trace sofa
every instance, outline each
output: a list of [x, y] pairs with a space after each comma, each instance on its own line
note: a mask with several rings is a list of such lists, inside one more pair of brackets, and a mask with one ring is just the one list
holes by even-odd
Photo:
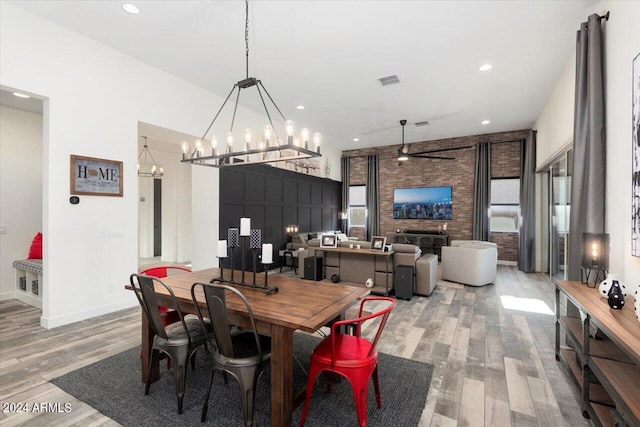
[[497, 245], [491, 242], [472, 240], [452, 240], [450, 246], [442, 246], [442, 279], [445, 280], [473, 286], [483, 286], [495, 282], [496, 278], [497, 262]]
[[[335, 274], [339, 275], [340, 280], [364, 286], [365, 281], [369, 278], [373, 279], [375, 285], [385, 287], [387, 275], [386, 257], [372, 256], [364, 256], [360, 254], [344, 252], [340, 253], [322, 251], [319, 239], [312, 239], [307, 241], [308, 247], [300, 250], [298, 255], [300, 260], [312, 256], [322, 257], [326, 274], [325, 278], [329, 279]], [[437, 271], [438, 263], [437, 256], [433, 254], [422, 255], [419, 247], [411, 244], [392, 244], [394, 252], [389, 263], [389, 277], [388, 288], [391, 292], [394, 287], [394, 271], [400, 265], [414, 266], [414, 293], [426, 296], [430, 295], [437, 283]], [[362, 249], [370, 249], [370, 242], [361, 242], [343, 241], [338, 244], [339, 247], [348, 248], [351, 244], [355, 245], [359, 244]], [[304, 262], [300, 261], [299, 275], [304, 278]]]

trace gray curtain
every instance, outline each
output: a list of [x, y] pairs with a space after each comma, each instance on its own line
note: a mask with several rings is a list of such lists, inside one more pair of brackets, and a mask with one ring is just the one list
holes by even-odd
[[[342, 211], [348, 211], [349, 205], [349, 197], [350, 175], [350, 157], [341, 157], [341, 167], [342, 189]], [[342, 224], [339, 225], [342, 227], [344, 227], [343, 232], [348, 235], [349, 233], [349, 219], [347, 218], [346, 220], [342, 220]]]
[[378, 199], [379, 186], [378, 155], [367, 155], [367, 162], [366, 193], [367, 215], [367, 222], [366, 235], [367, 241], [371, 241], [371, 237], [379, 235], [379, 197]]
[[529, 273], [535, 271], [535, 185], [536, 153], [536, 132], [531, 130], [527, 138], [522, 141], [521, 148], [520, 194], [520, 199], [521, 221], [519, 232], [518, 253], [518, 266], [519, 270]]
[[605, 192], [606, 158], [605, 124], [603, 43], [600, 18], [596, 13], [588, 17], [588, 22], [582, 24], [577, 34], [575, 112], [574, 119], [573, 164], [571, 174], [570, 226], [569, 235], [568, 280], [580, 280], [582, 234], [586, 232], [605, 233]]
[[490, 233], [489, 213], [490, 203], [490, 196], [491, 174], [490, 168], [491, 150], [491, 142], [477, 143], [476, 152], [476, 160], [474, 202], [473, 217], [473, 227], [472, 236], [473, 240], [489, 241]]

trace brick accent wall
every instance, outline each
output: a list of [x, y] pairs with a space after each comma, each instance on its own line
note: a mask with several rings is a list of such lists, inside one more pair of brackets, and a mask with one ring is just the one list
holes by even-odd
[[511, 233], [502, 232], [498, 233], [490, 233], [490, 241], [496, 243], [498, 247], [498, 259], [504, 261], [510, 261], [517, 262], [518, 244], [518, 233]]
[[[519, 176], [520, 162], [520, 140], [525, 138], [529, 130], [514, 131], [461, 137], [457, 138], [410, 143], [410, 152], [415, 152], [447, 148], [461, 148], [461, 149], [442, 154], [457, 158], [450, 160], [411, 158], [398, 167], [397, 154], [399, 144], [395, 145], [343, 151], [343, 156], [350, 157], [350, 185], [364, 185], [366, 181], [366, 154], [377, 154], [379, 158], [380, 233], [390, 240], [397, 229], [437, 230], [439, 226], [447, 223], [449, 239], [472, 239], [472, 224], [476, 143], [487, 141], [498, 143], [492, 145], [492, 177]], [[453, 216], [451, 221], [393, 219], [393, 192], [395, 188], [427, 187], [430, 186], [452, 186]], [[491, 238], [499, 245], [499, 259], [513, 261], [517, 260], [517, 233], [493, 233]], [[364, 230], [352, 230], [349, 234], [363, 238]], [[507, 141], [518, 141], [514, 144]]]

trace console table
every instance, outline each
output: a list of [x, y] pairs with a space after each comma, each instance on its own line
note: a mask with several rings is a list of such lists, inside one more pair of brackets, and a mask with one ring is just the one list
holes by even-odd
[[393, 236], [393, 243], [400, 243], [413, 244], [420, 247], [423, 254], [428, 253], [433, 253], [437, 255], [439, 260], [441, 260], [441, 250], [442, 246], [448, 246], [449, 242], [449, 236], [446, 234], [441, 234], [437, 232], [417, 231], [408, 230], [403, 233], [395, 233]]
[[344, 254], [368, 257], [385, 257], [385, 270], [375, 270], [376, 273], [385, 273], [385, 285], [375, 285], [371, 288], [371, 292], [381, 294], [388, 296], [389, 294], [389, 276], [393, 273], [390, 267], [390, 262], [394, 251], [380, 251], [368, 249], [347, 248], [341, 247], [331, 248], [321, 247], [316, 250], [319, 251], [329, 252], [338, 254], [338, 265], [328, 265], [327, 258], [325, 256], [324, 275], [326, 278], [326, 267], [332, 267], [340, 269], [341, 261], [341, 255]]
[[[627, 297], [625, 305], [621, 310], [610, 309], [607, 300], [599, 296], [598, 290], [590, 288], [580, 282], [557, 280], [555, 284], [556, 288], [556, 321], [555, 352], [556, 360], [561, 361], [581, 393], [582, 397], [581, 405], [584, 417], [592, 418], [598, 426], [623, 425], [640, 426], [640, 324], [634, 314], [632, 297]], [[560, 314], [560, 306], [566, 299], [567, 313], [580, 311], [584, 318]], [[594, 325], [605, 335], [596, 339], [590, 336], [590, 324]], [[565, 332], [567, 346], [561, 346], [561, 329]]]

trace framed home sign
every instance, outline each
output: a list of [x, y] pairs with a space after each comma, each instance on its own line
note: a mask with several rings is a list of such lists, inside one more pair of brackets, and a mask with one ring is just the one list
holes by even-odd
[[119, 161], [72, 155], [70, 157], [70, 194], [75, 195], [91, 195], [123, 197], [123, 182], [122, 171], [123, 163]]

